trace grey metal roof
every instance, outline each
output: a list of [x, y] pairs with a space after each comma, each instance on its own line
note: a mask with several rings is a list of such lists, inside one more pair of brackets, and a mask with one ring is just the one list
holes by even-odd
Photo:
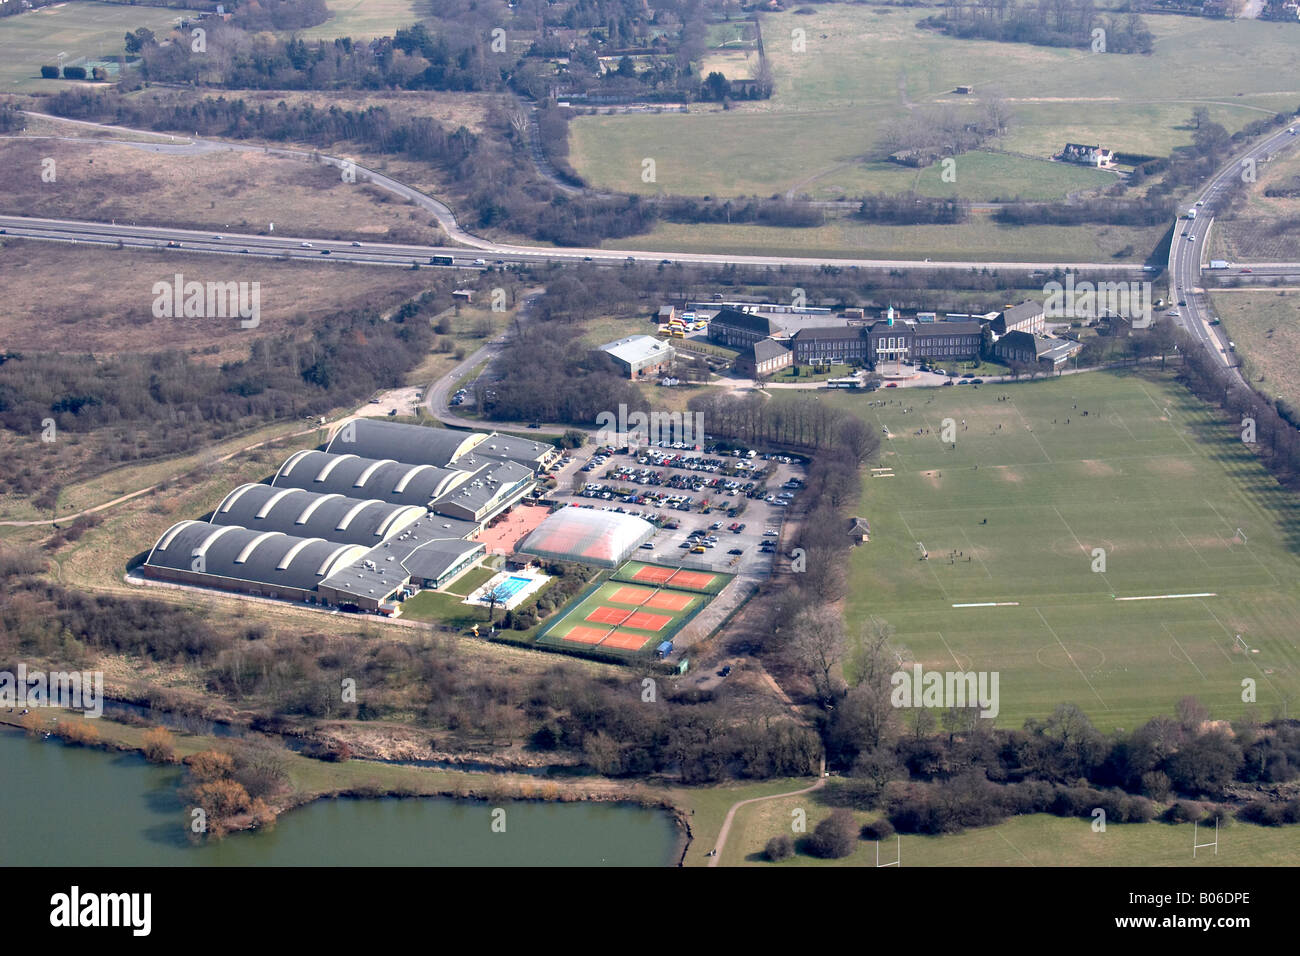
[[455, 462], [456, 468], [475, 469], [482, 464], [499, 461], [507, 461], [524, 465], [534, 472], [546, 457], [554, 455], [559, 451], [554, 445], [529, 439], [496, 433], [492, 433], [470, 451]]
[[629, 365], [635, 365], [641, 362], [653, 360], [668, 360], [673, 354], [673, 350], [667, 342], [645, 334], [636, 334], [599, 346], [600, 351], [604, 352]]
[[483, 544], [466, 539], [479, 528], [475, 523], [429, 515], [404, 529], [402, 533], [363, 553], [353, 557], [346, 566], [338, 568], [324, 584], [329, 587], [358, 596], [383, 598], [412, 576], [435, 579], [460, 560], [483, 549]]
[[309, 590], [315, 589], [319, 582], [350, 561], [360, 558], [366, 549], [357, 545], [248, 529], [232, 525], [213, 525], [206, 522], [188, 520], [177, 523], [161, 536], [146, 560], [146, 566], [205, 574], [213, 577]]
[[490, 461], [485, 463], [465, 480], [433, 502], [430, 507], [435, 511], [453, 504], [476, 513], [499, 498], [506, 496], [522, 482], [533, 478], [532, 469], [511, 461]]
[[293, 487], [315, 492], [339, 494], [357, 498], [372, 498], [396, 504], [425, 506], [432, 500], [447, 493], [467, 477], [466, 471], [423, 465], [404, 464], [391, 459], [385, 460], [307, 450], [295, 454], [284, 462], [271, 484], [278, 488]]
[[710, 320], [710, 329], [712, 333], [714, 325], [729, 326], [768, 335], [781, 330], [779, 325], [769, 317], [754, 313], [747, 313], [731, 308], [723, 308]]
[[359, 499], [336, 493], [322, 494], [291, 487], [278, 488], [265, 484], [245, 484], [233, 490], [214, 511], [210, 523], [221, 525], [234, 525], [257, 531], [276, 531], [300, 537], [317, 537], [340, 543], [353, 543], [372, 547], [428, 513], [423, 506], [395, 504], [377, 499]]
[[1044, 314], [1045, 308], [1041, 302], [1035, 302], [1031, 300], [1027, 300], [1002, 312], [1003, 320], [1008, 327]]
[[487, 437], [484, 433], [472, 433], [432, 427], [387, 422], [368, 418], [360, 418], [347, 423], [335, 435], [325, 450], [337, 454], [351, 454], [374, 459], [391, 459], [396, 461], [445, 467]]
[[753, 344], [752, 349], [755, 362], [764, 362], [788, 354], [789, 349], [772, 339], [763, 339]]
[[798, 341], [825, 339], [830, 340], [839, 340], [858, 339], [862, 337], [861, 327], [853, 328], [844, 326], [836, 327], [829, 327], [820, 326], [803, 328], [794, 333], [793, 338]]
[[964, 321], [958, 320], [946, 321], [931, 323], [924, 323], [925, 328], [914, 329], [917, 335], [937, 336], [968, 335], [982, 333], [983, 325], [979, 320], [968, 320]]

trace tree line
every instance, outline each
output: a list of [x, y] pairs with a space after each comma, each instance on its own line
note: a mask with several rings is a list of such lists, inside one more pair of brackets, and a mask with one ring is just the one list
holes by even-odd
[[[1139, 14], [1133, 11], [1120, 16], [1101, 17], [1096, 11], [1093, 0], [1000, 0], [996, 3], [964, 3], [959, 0], [946, 0], [942, 13], [918, 21], [918, 28], [937, 30], [954, 37], [1005, 42], [1017, 42], [1058, 47], [1091, 48], [1100, 53], [1131, 54], [1150, 54], [1154, 48], [1154, 37]], [[1100, 48], [1096, 46], [1099, 30], [1104, 31]]]

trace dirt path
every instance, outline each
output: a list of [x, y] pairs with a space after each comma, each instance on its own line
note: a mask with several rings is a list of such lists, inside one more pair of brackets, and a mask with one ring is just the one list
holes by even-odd
[[736, 812], [743, 807], [754, 803], [799, 795], [822, 788], [825, 783], [825, 764], [824, 757], [820, 764], [819, 776], [816, 782], [810, 786], [799, 790], [762, 797], [752, 798], [738, 802], [730, 808], [719, 832], [715, 846], [709, 861], [709, 867], [714, 867], [718, 865], [723, 850]]

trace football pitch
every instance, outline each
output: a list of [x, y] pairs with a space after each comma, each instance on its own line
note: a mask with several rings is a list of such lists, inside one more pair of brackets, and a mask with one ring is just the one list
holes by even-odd
[[124, 35], [141, 27], [149, 28], [161, 39], [167, 36], [180, 19], [192, 12], [186, 9], [133, 6], [75, 0], [0, 19], [0, 91], [29, 91], [36, 88], [58, 91], [65, 82], [40, 79], [40, 66], [59, 64], [59, 54], [64, 54], [63, 65], [72, 66], [100, 58], [111, 58], [124, 53]]
[[[1222, 424], [1183, 388], [1154, 374], [1087, 373], [1038, 382], [900, 391], [885, 397], [846, 395], [827, 399], [854, 410], [883, 435], [877, 473], [868, 471], [858, 512], [872, 524], [871, 540], [853, 550], [846, 615], [854, 636], [874, 617], [894, 627], [893, 651], [899, 664], [939, 671], [998, 671], [1001, 727], [1019, 726], [1028, 717], [1045, 717], [1062, 701], [1076, 702], [1101, 729], [1132, 728], [1155, 715], [1171, 713], [1181, 696], [1195, 695], [1217, 719], [1280, 716], [1300, 687], [1296, 621], [1300, 621], [1300, 498], [1279, 487], [1241, 440], [1241, 428]], [[952, 441], [940, 441], [947, 418]]]

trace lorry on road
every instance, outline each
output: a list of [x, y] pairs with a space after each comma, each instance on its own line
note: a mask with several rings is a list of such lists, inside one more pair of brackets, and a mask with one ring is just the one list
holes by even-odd
[[1208, 268], [1216, 270], [1221, 269], [1229, 269], [1229, 264], [1226, 260], [1212, 259], [1209, 264]]
[[1196, 208], [1192, 208], [1188, 210], [1186, 218], [1190, 220], [1196, 220]]
[[454, 260], [452, 256], [446, 255], [436, 255], [429, 258], [429, 263], [434, 265], [449, 266], [454, 265]]

